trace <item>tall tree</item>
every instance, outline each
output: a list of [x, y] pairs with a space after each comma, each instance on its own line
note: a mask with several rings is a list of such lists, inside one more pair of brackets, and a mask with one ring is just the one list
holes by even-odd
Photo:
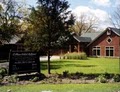
[[[30, 25], [29, 26], [29, 30], [32, 30], [27, 32], [28, 33], [26, 37], [28, 37], [26, 42], [24, 43], [29, 46], [30, 46], [30, 49], [38, 50], [38, 51], [43, 48], [45, 49], [43, 50], [47, 50], [48, 58], [48, 74], [50, 74], [50, 62], [51, 50], [57, 46], [61, 45], [61, 44], [67, 37], [67, 35], [65, 34], [69, 33], [69, 29], [74, 23], [74, 18], [71, 13], [71, 12], [67, 10], [69, 7], [69, 5], [67, 1], [65, 0], [38, 0], [38, 6], [36, 8], [32, 8], [32, 11], [29, 18]], [[29, 41], [28, 39], [29, 37]], [[32, 46], [31, 44], [32, 42]]]
[[84, 14], [80, 14], [82, 15], [78, 18], [80, 19], [76, 21], [72, 28], [72, 32], [73, 30], [77, 35], [82, 36], [80, 35], [87, 32], [91, 32], [95, 30], [96, 26], [98, 21], [97, 18], [96, 18], [93, 16], [88, 16]]
[[1, 4], [0, 7], [0, 30], [1, 38], [0, 39], [5, 41], [10, 42], [10, 41], [15, 35], [19, 35], [17, 34], [21, 31], [20, 26], [22, 18], [21, 20], [22, 16], [23, 17], [21, 12], [19, 11], [20, 7], [17, 2], [16, 2], [13, 0], [1, 0], [0, 3]]

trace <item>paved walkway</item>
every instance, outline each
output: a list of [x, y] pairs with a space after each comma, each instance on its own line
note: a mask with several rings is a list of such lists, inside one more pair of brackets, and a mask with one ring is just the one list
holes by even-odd
[[[48, 56], [42, 56], [41, 58], [40, 56], [40, 61], [47, 61], [48, 60]], [[60, 59], [60, 56], [51, 56], [50, 60], [56, 60]]]

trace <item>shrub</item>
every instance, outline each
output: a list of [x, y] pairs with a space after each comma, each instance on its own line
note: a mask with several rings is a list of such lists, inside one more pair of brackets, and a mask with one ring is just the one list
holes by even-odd
[[82, 52], [83, 53], [72, 52], [74, 53], [68, 53], [63, 56], [63, 59], [80, 59], [84, 60], [88, 58], [87, 57], [86, 53]]
[[9, 83], [15, 83], [19, 81], [19, 79], [17, 75], [12, 75], [10, 76], [9, 76], [7, 80], [8, 80]]
[[106, 79], [109, 79], [113, 77], [115, 75], [113, 74], [112, 74], [105, 72], [104, 75]]
[[104, 75], [99, 75], [96, 80], [96, 82], [105, 83], [107, 82], [107, 80]]
[[71, 73], [70, 76], [71, 79], [78, 79], [84, 76], [84, 74], [80, 72], [75, 72], [77, 73]]
[[0, 85], [3, 79], [1, 75], [0, 76]]
[[1, 68], [0, 69], [0, 76], [4, 77], [7, 73], [7, 69], [3, 67]]
[[32, 82], [36, 82], [39, 81], [39, 77], [34, 77], [32, 80]]
[[116, 74], [116, 76], [115, 74], [113, 78], [115, 82], [120, 82], [120, 75]]
[[75, 75], [80, 76], [78, 77], [85, 75], [81, 72], [76, 72]]
[[63, 77], [66, 77], [64, 78], [68, 77], [69, 73], [69, 71], [63, 71]]

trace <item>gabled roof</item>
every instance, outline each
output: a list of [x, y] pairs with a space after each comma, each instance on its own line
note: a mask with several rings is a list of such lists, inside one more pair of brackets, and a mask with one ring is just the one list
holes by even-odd
[[74, 39], [75, 39], [79, 42], [89, 42], [90, 44], [88, 44], [88, 46], [101, 36], [102, 35], [108, 30], [109, 30], [113, 31], [116, 35], [120, 36], [120, 29], [109, 27], [107, 28], [106, 29], [106, 30], [100, 32], [96, 32], [92, 33], [94, 32], [90, 33], [84, 33], [83, 35], [79, 36], [74, 33], [72, 33]]
[[82, 37], [75, 35], [77, 36], [72, 36], [79, 42], [91, 42], [91, 38], [89, 37]]
[[99, 34], [100, 36], [101, 32], [93, 32], [95, 33], [91, 32], [92, 33], [86, 33], [80, 36], [83, 37], [89, 37], [91, 40], [92, 42]]
[[76, 35], [73, 35], [74, 38], [79, 42], [91, 42], [101, 33], [99, 32], [96, 32], [92, 33], [86, 33], [80, 36]]
[[120, 29], [109, 27], [107, 28], [105, 29], [107, 30], [105, 30], [99, 35], [89, 44], [87, 45], [89, 46], [91, 44], [102, 35], [108, 30], [110, 30], [116, 34], [116, 35], [120, 36]]
[[107, 30], [107, 29], [112, 31], [119, 36], [120, 36], [120, 29], [109, 27], [105, 30]]

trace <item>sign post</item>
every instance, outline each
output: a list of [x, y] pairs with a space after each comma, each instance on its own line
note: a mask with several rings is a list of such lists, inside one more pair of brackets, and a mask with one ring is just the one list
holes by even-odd
[[40, 73], [40, 66], [39, 57], [37, 53], [35, 52], [11, 52], [10, 54], [9, 69], [9, 74], [13, 74], [17, 73], [18, 74], [23, 73], [27, 73], [36, 72]]

